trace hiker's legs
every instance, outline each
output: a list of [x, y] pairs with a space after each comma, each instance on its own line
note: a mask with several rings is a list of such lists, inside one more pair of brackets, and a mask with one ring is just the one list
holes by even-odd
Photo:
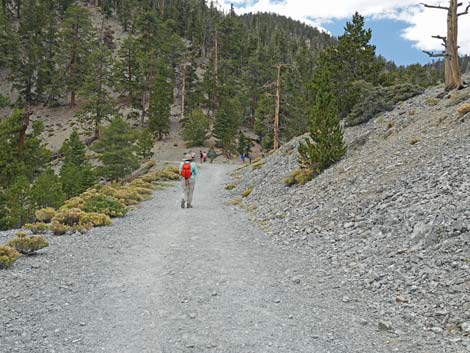
[[189, 184], [187, 188], [188, 192], [187, 191], [187, 196], [186, 200], [189, 206], [190, 205], [192, 204], [192, 200], [195, 186], [195, 179], [191, 178], [190, 180], [189, 178]]
[[182, 185], [182, 206], [184, 209], [184, 203], [187, 202], [188, 202], [189, 196], [189, 181], [184, 179], [183, 178]]

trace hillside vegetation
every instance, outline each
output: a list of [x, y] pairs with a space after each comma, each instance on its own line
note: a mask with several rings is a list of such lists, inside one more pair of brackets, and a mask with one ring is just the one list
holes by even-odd
[[[251, 214], [254, 220], [278, 241], [300, 247], [311, 247], [312, 254], [322, 259], [331, 270], [332, 281], [352, 289], [348, 300], [366, 300], [374, 304], [370, 308], [382, 317], [392, 331], [403, 331], [410, 325], [426, 330], [432, 340], [444, 340], [444, 348], [459, 340], [461, 335], [468, 335], [469, 325], [468, 319], [470, 284], [470, 179], [470, 88], [450, 93], [441, 98], [442, 86], [427, 89], [425, 93], [400, 104], [393, 110], [382, 114], [362, 126], [347, 128], [344, 133], [348, 152], [340, 161], [304, 185], [295, 185], [288, 176], [298, 177], [298, 146], [306, 137], [296, 138], [265, 159], [260, 168], [244, 167], [235, 172], [236, 187], [232, 187], [232, 194]], [[239, 196], [249, 187], [251, 193], [240, 201]]]

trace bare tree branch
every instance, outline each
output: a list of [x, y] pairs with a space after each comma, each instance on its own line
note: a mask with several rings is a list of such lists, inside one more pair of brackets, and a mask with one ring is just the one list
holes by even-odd
[[446, 53], [445, 52], [439, 53], [435, 53], [427, 51], [423, 51], [423, 52], [431, 57], [445, 57], [446, 55]]
[[432, 38], [439, 39], [445, 42], [447, 42], [447, 38], [443, 36], [435, 35], [436, 36], [432, 36]]
[[426, 4], [424, 3], [421, 4], [423, 5], [427, 8], [439, 9], [448, 10], [449, 10], [449, 7], [440, 6], [439, 4], [439, 6]]
[[469, 14], [470, 7], [470, 3], [469, 3], [466, 8], [465, 11], [462, 12], [457, 14], [457, 16], [460, 16], [464, 15]]

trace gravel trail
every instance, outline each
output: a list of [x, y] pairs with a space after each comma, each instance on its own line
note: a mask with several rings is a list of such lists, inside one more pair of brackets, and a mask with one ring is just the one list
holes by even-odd
[[[49, 237], [50, 247], [37, 256], [19, 259], [12, 269], [0, 272], [0, 352], [43, 352], [176, 353], [180, 352], [259, 353], [277, 352], [340, 353], [423, 352], [420, 342], [413, 341], [412, 332], [396, 333], [378, 329], [378, 319], [368, 315], [368, 303], [361, 299], [351, 299], [334, 276], [317, 261], [313, 249], [296, 249], [274, 243], [246, 219], [244, 211], [224, 205], [228, 195], [223, 189], [230, 166], [208, 165], [202, 169], [196, 185], [193, 209], [179, 209], [180, 184], [155, 194], [154, 198], [110, 227], [94, 229], [85, 236]], [[1, 233], [0, 241], [6, 240], [12, 233]]]

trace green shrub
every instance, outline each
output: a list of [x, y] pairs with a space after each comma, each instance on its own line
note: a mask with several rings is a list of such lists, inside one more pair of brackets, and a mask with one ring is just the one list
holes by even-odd
[[35, 211], [35, 219], [40, 222], [44, 222], [47, 223], [51, 222], [52, 218], [55, 216], [56, 212], [54, 208], [47, 207], [49, 208], [43, 208]]
[[228, 184], [224, 186], [225, 190], [232, 190], [237, 186], [234, 184]]
[[21, 256], [17, 251], [17, 250], [11, 247], [7, 246], [0, 246], [0, 269], [5, 269], [10, 267], [17, 259], [17, 258]]
[[52, 220], [53, 225], [54, 224], [59, 223], [68, 226], [72, 226], [79, 223], [80, 221], [80, 216], [81, 216], [83, 212], [81, 209], [77, 208], [69, 208], [71, 209], [66, 209], [58, 211]]
[[249, 196], [252, 192], [253, 191], [253, 187], [251, 187], [247, 188], [242, 194], [242, 197], [245, 198]]
[[107, 195], [99, 194], [85, 201], [81, 209], [86, 212], [93, 212], [102, 213], [108, 215], [112, 217], [123, 217], [126, 212], [126, 208], [124, 204], [113, 197]]
[[45, 223], [37, 222], [35, 223], [29, 223], [25, 224], [22, 228], [31, 230], [32, 233], [38, 234], [42, 234], [46, 233], [49, 229], [49, 225]]
[[98, 213], [94, 212], [89, 212], [91, 213], [82, 213], [80, 216], [80, 225], [91, 224], [96, 227], [103, 226], [107, 226], [112, 224], [111, 219], [105, 214]]
[[51, 224], [50, 228], [53, 234], [57, 236], [63, 235], [67, 233], [71, 228], [70, 227], [56, 221], [55, 221]]
[[359, 101], [345, 119], [346, 126], [355, 126], [369, 121], [380, 113], [393, 110], [396, 104], [409, 99], [424, 92], [424, 88], [407, 83], [404, 84], [398, 84], [388, 87], [375, 87], [369, 84], [362, 88], [363, 89], [358, 88], [361, 93], [361, 97]]
[[467, 93], [464, 94], [458, 91], [457, 91], [450, 97], [448, 102], [445, 105], [445, 107], [452, 107], [461, 103], [470, 98], [470, 95]]
[[0, 108], [4, 108], [10, 106], [11, 104], [11, 102], [9, 98], [0, 94]]
[[429, 98], [425, 100], [425, 104], [429, 106], [436, 106], [439, 102], [440, 101], [436, 98]]
[[298, 169], [291, 172], [290, 175], [284, 178], [283, 181], [287, 186], [291, 186], [297, 184], [301, 185], [305, 185], [308, 181], [312, 180], [314, 175], [313, 171], [308, 169]]
[[29, 255], [33, 254], [39, 250], [44, 248], [49, 245], [47, 241], [43, 236], [35, 235], [28, 236], [24, 233], [20, 232], [16, 234], [16, 238], [10, 240], [8, 243], [9, 246], [15, 249], [22, 254]]

